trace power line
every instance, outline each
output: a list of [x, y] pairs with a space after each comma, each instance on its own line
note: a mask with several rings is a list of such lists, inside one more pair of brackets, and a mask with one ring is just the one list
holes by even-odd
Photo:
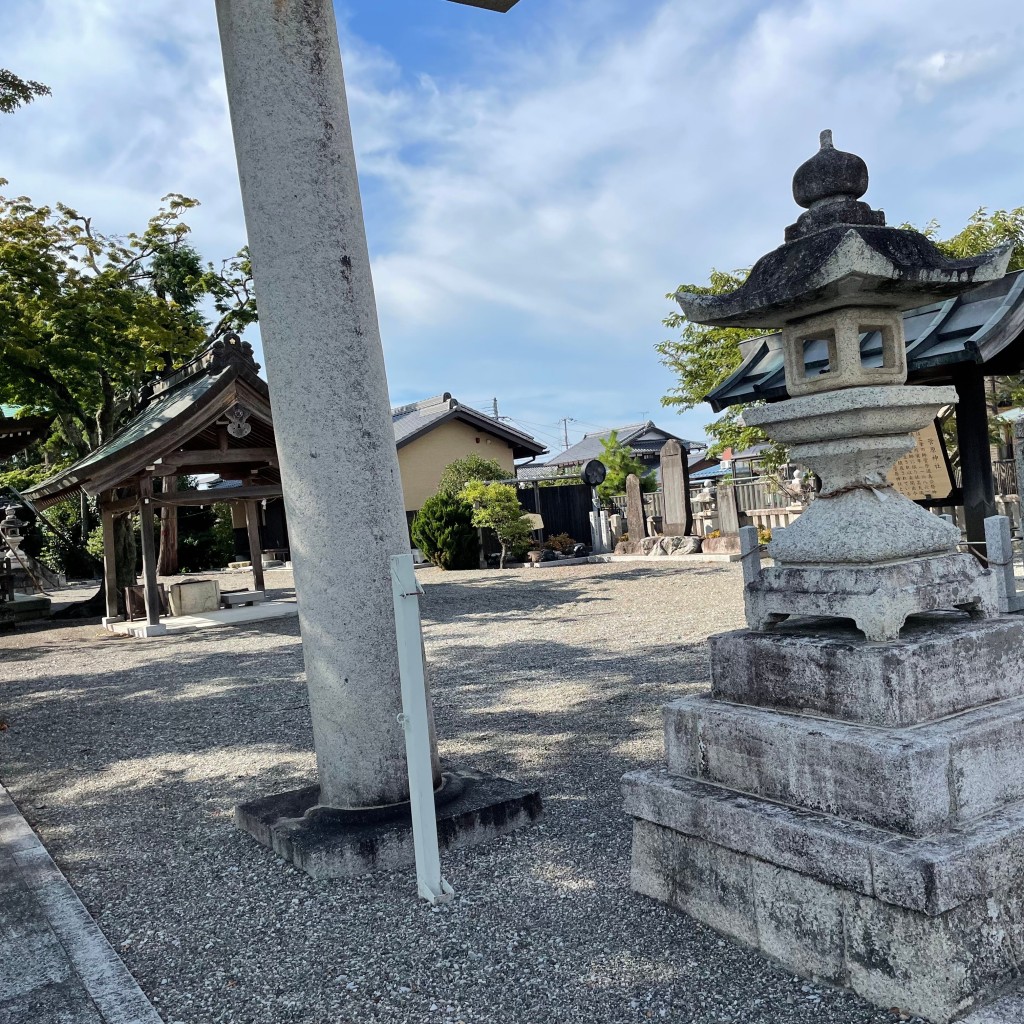
[[519, 427], [527, 434], [549, 441], [560, 443], [561, 439], [552, 433], [543, 431], [527, 425], [527, 421], [522, 421], [511, 417], [507, 417], [508, 421]]

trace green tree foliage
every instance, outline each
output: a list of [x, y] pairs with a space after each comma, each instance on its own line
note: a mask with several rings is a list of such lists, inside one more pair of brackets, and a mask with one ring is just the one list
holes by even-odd
[[430, 562], [445, 570], [471, 569], [477, 567], [479, 554], [479, 541], [473, 522], [473, 508], [468, 501], [461, 497], [445, 493], [439, 493], [426, 500], [414, 517], [411, 527], [411, 535], [414, 544]]
[[1014, 246], [1007, 272], [1024, 269], [1024, 206], [1009, 210], [999, 210], [989, 213], [986, 208], [980, 208], [971, 216], [967, 224], [960, 232], [948, 239], [939, 238], [940, 228], [936, 221], [932, 221], [921, 230], [948, 257], [958, 259], [975, 256], [998, 246], [1009, 243]]
[[10, 113], [37, 98], [51, 95], [51, 89], [40, 82], [23, 79], [7, 69], [0, 68], [0, 113]]
[[186, 573], [223, 568], [235, 555], [235, 542], [230, 505], [225, 502], [202, 508], [192, 507], [180, 510], [178, 519], [180, 572]]
[[634, 474], [639, 478], [642, 492], [652, 492], [657, 490], [658, 485], [655, 473], [640, 460], [632, 456], [630, 448], [619, 441], [617, 431], [612, 431], [607, 438], [601, 440], [602, 450], [600, 461], [605, 465], [607, 472], [604, 482], [598, 486], [599, 497], [607, 502], [611, 497], [625, 493], [627, 475]]
[[[100, 234], [89, 218], [66, 206], [36, 207], [27, 197], [0, 197], [0, 400], [32, 412], [54, 413], [67, 452], [79, 458], [109, 438], [136, 409], [142, 383], [191, 356], [213, 335], [244, 326], [256, 317], [245, 250], [218, 270], [204, 265], [186, 240], [190, 229], [181, 217], [198, 202], [172, 193], [142, 231], [123, 238]], [[208, 294], [223, 311], [215, 325], [209, 324], [199, 305]]]
[[[249, 255], [245, 249], [215, 269], [188, 244], [189, 228], [183, 217], [198, 201], [171, 193], [142, 231], [122, 237], [101, 234], [90, 218], [66, 206], [35, 206], [29, 198], [0, 195], [0, 402], [56, 417], [52, 435], [38, 447], [47, 453], [46, 465], [38, 468], [19, 460], [20, 473], [46, 476], [104, 443], [138, 411], [142, 385], [187, 360], [206, 342], [230, 330], [239, 330], [256, 320]], [[122, 517], [116, 526], [118, 547], [131, 554], [120, 566], [119, 587], [135, 581], [131, 531]], [[203, 300], [216, 312], [215, 320], [205, 316]], [[81, 523], [73, 535], [82, 536]]]
[[510, 473], [498, 461], [471, 454], [450, 464], [444, 469], [439, 482], [437, 493], [452, 496], [460, 494], [467, 483], [473, 480], [493, 481], [506, 479]]
[[[674, 312], [663, 320], [665, 326], [681, 333], [678, 338], [661, 342], [656, 347], [662, 363], [676, 375], [677, 382], [662, 399], [662, 405], [684, 411], [701, 405], [709, 393], [738, 367], [741, 361], [739, 345], [744, 339], [766, 333], [747, 329], [710, 327], [692, 323], [680, 312]], [[990, 212], [983, 207], [976, 211], [962, 230], [947, 239], [941, 238], [939, 225], [933, 221], [922, 230], [948, 257], [961, 258], [976, 255], [1009, 241], [1014, 247], [1009, 267], [1011, 271], [1024, 269], [1024, 207]], [[743, 427], [738, 420], [743, 408], [735, 405], [704, 428], [712, 442], [708, 454], [720, 454], [727, 446], [740, 450], [765, 441], [764, 435], [757, 429]], [[680, 290], [704, 294], [717, 294], [734, 290], [746, 280], [749, 270], [738, 270], [730, 273], [713, 270], [706, 285], [682, 285]], [[1019, 378], [1006, 378], [1003, 387], [1015, 404], [1024, 404], [1024, 386]]]
[[[747, 338], [763, 333], [744, 328], [709, 327], [691, 322], [680, 312], [673, 312], [662, 321], [665, 327], [682, 332], [679, 340], [666, 340], [655, 346], [662, 363], [676, 375], [678, 381], [661, 400], [663, 405], [682, 412], [699, 406], [710, 392], [736, 369], [741, 361], [740, 342]], [[728, 447], [740, 450], [765, 441], [765, 435], [758, 429], [745, 427], [738, 420], [743, 408], [736, 405], [704, 427], [712, 443], [707, 451], [711, 455], [719, 454]], [[701, 294], [718, 294], [735, 290], [745, 282], [749, 270], [739, 270], [728, 273], [712, 269], [708, 285], [683, 284], [679, 290]], [[666, 298], [674, 299], [673, 293]]]
[[520, 503], [514, 486], [500, 483], [487, 483], [476, 480], [467, 484], [463, 491], [463, 497], [473, 505], [473, 522], [475, 526], [493, 529], [501, 546], [499, 567], [503, 569], [508, 551], [528, 541], [531, 533], [531, 526]]

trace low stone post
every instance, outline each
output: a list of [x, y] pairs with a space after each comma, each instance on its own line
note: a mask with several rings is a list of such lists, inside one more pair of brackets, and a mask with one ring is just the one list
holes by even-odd
[[994, 516], [986, 519], [984, 524], [986, 549], [985, 556], [996, 583], [1001, 611], [1005, 614], [1020, 611], [1024, 606], [1024, 595], [1018, 595], [1014, 570], [1014, 559], [1010, 523], [1007, 516]]

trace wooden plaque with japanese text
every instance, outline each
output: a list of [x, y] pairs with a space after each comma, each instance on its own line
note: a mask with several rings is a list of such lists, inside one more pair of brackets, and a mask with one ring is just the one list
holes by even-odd
[[955, 485], [951, 475], [943, 441], [936, 423], [914, 433], [916, 447], [894, 465], [888, 476], [889, 482], [906, 497], [916, 501], [928, 499], [942, 499], [950, 496]]

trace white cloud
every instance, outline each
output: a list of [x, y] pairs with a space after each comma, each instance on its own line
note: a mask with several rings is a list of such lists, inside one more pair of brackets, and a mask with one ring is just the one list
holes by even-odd
[[[398, 64], [382, 42], [344, 38], [346, 66], [392, 390], [399, 401], [447, 390], [468, 401], [499, 395], [503, 411], [556, 432], [561, 415], [609, 426], [647, 414], [692, 436], [710, 415], [705, 408], [678, 419], [657, 405], [671, 378], [657, 364], [651, 345], [663, 337], [664, 293], [682, 281], [701, 281], [711, 266], [745, 266], [777, 243], [798, 212], [788, 194], [792, 170], [813, 151], [820, 128], [834, 128], [837, 144], [865, 155], [874, 178], [868, 198], [897, 221], [938, 219], [953, 229], [978, 205], [1020, 205], [1024, 73], [1013, 58], [1024, 32], [1024, 13], [1007, 0], [965, 10], [952, 0], [820, 0], [686, 4], [671, 0], [633, 6], [602, 0], [537, 8], [537, 28], [515, 41], [474, 37], [472, 64], [435, 79]], [[77, 204], [122, 229], [138, 225], [164, 191], [181, 190], [204, 200], [194, 220], [198, 244], [212, 258], [233, 252], [243, 233], [212, 4], [152, 1], [135, 7], [111, 0], [14, 0], [4, 63], [53, 85], [55, 96], [0, 122], [4, 172], [18, 191]], [[517, 24], [534, 15], [524, 3]]]

